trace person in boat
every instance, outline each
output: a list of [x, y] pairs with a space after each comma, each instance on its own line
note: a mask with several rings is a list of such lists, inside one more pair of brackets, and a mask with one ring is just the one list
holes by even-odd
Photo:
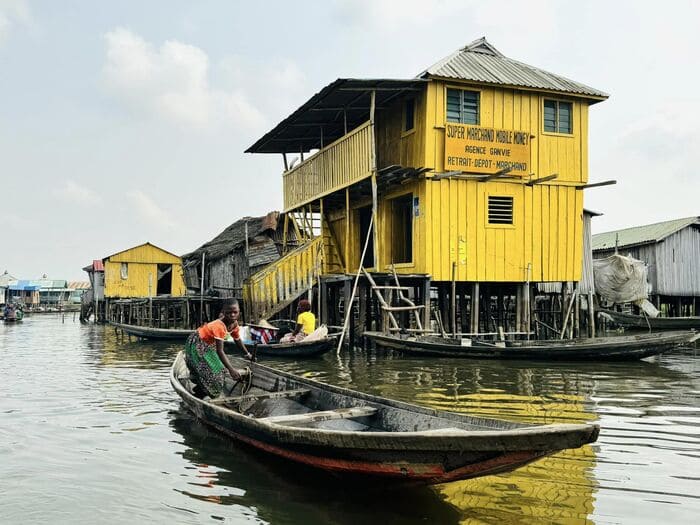
[[203, 396], [216, 397], [222, 393], [227, 372], [236, 381], [241, 379], [239, 372], [232, 366], [224, 351], [224, 341], [230, 335], [240, 350], [251, 360], [251, 356], [240, 337], [238, 322], [240, 311], [237, 301], [224, 306], [218, 319], [203, 325], [190, 335], [185, 346], [185, 358], [192, 381], [196, 384], [195, 392]]
[[311, 311], [311, 302], [305, 299], [301, 299], [298, 304], [297, 311], [298, 315], [295, 328], [291, 333], [285, 335], [280, 342], [282, 343], [289, 342], [301, 342], [304, 338], [312, 333], [316, 328], [316, 317]]

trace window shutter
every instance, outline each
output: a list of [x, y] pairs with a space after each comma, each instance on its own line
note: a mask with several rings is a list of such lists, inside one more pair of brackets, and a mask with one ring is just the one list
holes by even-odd
[[460, 123], [460, 90], [454, 89], [447, 89], [447, 121]]
[[565, 102], [558, 102], [558, 132], [570, 134], [572, 131], [572, 125], [571, 114], [572, 112], [571, 103]]
[[544, 132], [556, 132], [556, 101], [546, 100], [544, 102]]
[[462, 91], [463, 96], [462, 113], [462, 122], [466, 124], [470, 124], [479, 125], [479, 93], [470, 91]]

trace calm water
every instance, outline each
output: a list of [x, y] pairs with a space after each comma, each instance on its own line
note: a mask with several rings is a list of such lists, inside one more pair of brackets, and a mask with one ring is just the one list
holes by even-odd
[[550, 457], [514, 472], [429, 488], [399, 491], [346, 483], [337, 478], [281, 461], [228, 441], [202, 425], [185, 411], [168, 383], [168, 369], [179, 348], [175, 345], [120, 341], [109, 328], [74, 324], [71, 313], [63, 324], [60, 315], [31, 316], [19, 325], [0, 325], [0, 352], [5, 367], [0, 387], [0, 520], [4, 523], [125, 523], [142, 522], [199, 523], [204, 522], [296, 524], [425, 523], [693, 523], [700, 514], [700, 355], [690, 349], [645, 362], [592, 365], [568, 364], [558, 365], [419, 359], [359, 351], [302, 362], [264, 361], [296, 373], [376, 394], [443, 409], [521, 421], [542, 422], [598, 422], [603, 429], [597, 444]]

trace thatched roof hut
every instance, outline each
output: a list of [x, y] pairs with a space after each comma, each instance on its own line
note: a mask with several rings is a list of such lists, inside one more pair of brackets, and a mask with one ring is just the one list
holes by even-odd
[[[223, 232], [194, 251], [182, 256], [186, 287], [198, 292], [201, 286], [202, 259], [204, 255], [204, 290], [210, 295], [214, 294], [224, 297], [241, 297], [242, 286], [245, 279], [281, 257], [284, 242], [283, 217], [277, 210], [260, 217], [245, 217], [228, 226]], [[287, 245], [296, 246], [296, 236], [290, 232], [287, 236]]]

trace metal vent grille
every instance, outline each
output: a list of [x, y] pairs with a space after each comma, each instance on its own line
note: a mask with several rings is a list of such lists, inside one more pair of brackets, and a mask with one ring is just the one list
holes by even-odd
[[488, 224], [513, 224], [513, 196], [488, 196]]

